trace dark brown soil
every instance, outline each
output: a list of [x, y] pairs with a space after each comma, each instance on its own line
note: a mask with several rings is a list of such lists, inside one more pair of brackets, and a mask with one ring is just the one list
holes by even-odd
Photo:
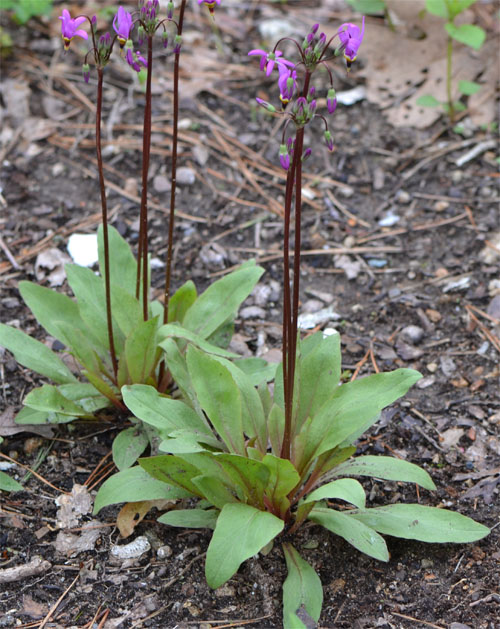
[[[493, 529], [491, 535], [472, 545], [431, 545], [388, 538], [391, 560], [387, 565], [368, 558], [317, 526], [305, 526], [293, 542], [321, 576], [325, 596], [320, 627], [424, 627], [500, 629], [499, 484], [500, 480], [499, 313], [496, 279], [500, 277], [498, 183], [495, 154], [484, 152], [459, 168], [454, 161], [490, 135], [480, 129], [466, 141], [443, 123], [425, 132], [391, 127], [377, 108], [365, 101], [349, 107], [339, 106], [333, 123], [337, 148], [332, 157], [309, 136], [315, 152], [306, 166], [308, 191], [303, 216], [302, 312], [315, 312], [331, 304], [341, 318], [325, 325], [335, 326], [342, 334], [344, 368], [353, 372], [371, 347], [374, 355], [363, 362], [360, 374], [406, 366], [420, 370], [426, 378], [402, 400], [384, 412], [378, 425], [359, 443], [359, 453], [397, 455], [427, 468], [439, 489], [433, 493], [394, 483], [371, 481], [365, 483], [372, 505], [403, 501], [446, 507], [470, 516]], [[94, 549], [69, 557], [55, 551], [57, 495], [87, 481], [123, 425], [123, 418], [104, 416], [95, 422], [54, 427], [51, 435], [10, 434], [4, 427], [39, 377], [18, 366], [8, 352], [0, 353], [2, 453], [37, 471], [54, 489], [31, 474], [23, 492], [1, 495], [0, 570], [25, 564], [38, 554], [51, 562], [45, 573], [1, 585], [0, 627], [37, 627], [55, 605], [46, 627], [281, 627], [281, 588], [286, 568], [279, 544], [268, 555], [248, 560], [233, 579], [214, 593], [204, 581], [204, 556], [209, 540], [208, 531], [182, 531], [157, 524], [154, 508], [124, 542], [115, 525], [118, 508], [105, 508], [96, 519], [86, 515], [80, 522], [103, 523]], [[180, 165], [195, 172], [196, 184], [179, 186], [174, 282], [176, 287], [191, 276], [201, 290], [222, 271], [253, 256], [266, 268], [261, 290], [248, 299], [236, 326], [239, 351], [261, 354], [280, 346], [281, 218], [271, 210], [283, 202], [282, 172], [276, 167], [279, 139], [274, 120], [253, 106], [254, 96], [274, 98], [273, 88], [246, 58], [247, 49], [262, 45], [256, 28], [261, 11], [254, 2], [253, 8], [218, 9], [225, 56], [223, 78], [189, 77], [197, 56], [185, 54]], [[27, 90], [28, 121], [7, 108], [3, 120], [0, 229], [2, 241], [20, 268], [0, 252], [1, 319], [43, 339], [43, 334], [17, 292], [18, 281], [33, 278], [37, 254], [54, 246], [63, 252], [70, 233], [95, 231], [100, 215], [92, 139], [93, 118], [85, 98], [93, 102], [94, 90], [78, 78], [79, 58], [74, 50], [63, 58], [56, 43], [58, 25], [32, 21], [29, 29], [13, 26], [4, 15], [1, 23], [15, 41], [12, 56], [3, 62], [2, 87], [15, 80]], [[137, 243], [140, 137], [144, 100], [140, 90], [129, 91], [130, 75], [122, 63], [113, 63], [109, 68], [105, 107], [115, 118], [106, 154], [112, 224], [133, 244]], [[168, 192], [160, 191], [170, 158], [171, 93], [166, 91], [172, 63], [157, 63], [150, 236], [153, 256], [164, 259]], [[113, 560], [109, 548], [140, 536], [149, 538], [151, 550], [127, 566]], [[216, 47], [204, 14], [188, 14], [189, 31], [200, 55]], [[320, 3], [306, 2], [275, 7], [276, 18]], [[338, 92], [356, 85], [355, 70], [349, 78], [338, 72]], [[398, 222], [384, 228], [378, 222], [390, 213]], [[155, 271], [154, 283], [160, 295], [163, 270]], [[26, 471], [17, 466], [13, 471], [20, 480]]]

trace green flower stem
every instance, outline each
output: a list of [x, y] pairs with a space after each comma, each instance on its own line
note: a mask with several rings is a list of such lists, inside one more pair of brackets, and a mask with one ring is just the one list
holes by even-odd
[[451, 122], [453, 123], [455, 116], [455, 112], [453, 104], [452, 91], [452, 63], [453, 41], [449, 35], [447, 45], [447, 63], [446, 80], [446, 84], [448, 104], [448, 114]]
[[107, 322], [109, 344], [115, 385], [117, 381], [118, 366], [115, 348], [112, 321], [111, 297], [110, 276], [109, 251], [108, 224], [107, 203], [103, 167], [101, 133], [102, 105], [103, 89], [103, 67], [97, 67], [98, 78], [97, 93], [96, 118], [96, 153], [98, 168], [102, 213], [104, 256], [104, 271], [105, 291]]
[[136, 297], [139, 298], [139, 289], [142, 275], [142, 294], [143, 316], [145, 322], [148, 318], [148, 307], [149, 303], [148, 296], [148, 210], [147, 205], [148, 179], [150, 159], [151, 135], [151, 104], [152, 98], [151, 89], [153, 54], [153, 36], [148, 34], [147, 38], [148, 46], [148, 62], [143, 130], [143, 150], [142, 173], [142, 187], [140, 217], [140, 225], [138, 249], [138, 263], [136, 287]]

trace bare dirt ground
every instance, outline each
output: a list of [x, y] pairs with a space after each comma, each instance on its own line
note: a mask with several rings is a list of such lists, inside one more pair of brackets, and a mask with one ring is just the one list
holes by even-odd
[[[310, 135], [313, 155], [306, 165], [301, 313], [314, 315], [328, 307], [340, 317], [327, 316], [316, 323], [335, 326], [342, 334], [344, 369], [364, 374], [408, 365], [425, 375], [403, 400], [384, 412], [378, 425], [359, 443], [359, 452], [392, 454], [425, 467], [439, 488], [433, 494], [391, 482], [365, 481], [372, 505], [401, 500], [455, 509], [493, 528], [491, 535], [470, 545], [430, 545], [388, 538], [391, 560], [386, 565], [364, 556], [316, 525], [302, 528], [295, 543], [319, 572], [324, 586], [324, 605], [319, 627], [418, 627], [498, 629], [500, 603], [499, 496], [500, 470], [500, 260], [498, 167], [491, 130], [477, 128], [466, 138], [454, 133], [443, 118], [427, 129], [392, 126], [377, 106], [364, 99], [351, 106], [339, 106], [333, 122], [336, 150], [332, 156]], [[6, 351], [0, 354], [0, 406], [1, 462], [19, 462], [11, 471], [26, 486], [23, 492], [2, 495], [0, 541], [0, 584], [3, 569], [28, 565], [37, 555], [45, 560], [37, 574], [23, 575], [0, 587], [0, 627], [280, 627], [284, 560], [277, 545], [268, 556], [248, 560], [233, 579], [214, 593], [204, 581], [204, 556], [209, 540], [209, 532], [173, 529], [157, 524], [154, 508], [124, 541], [115, 526], [118, 507], [82, 517], [65, 549], [58, 543], [56, 498], [79, 484], [93, 492], [112, 470], [109, 447], [127, 419], [104, 414], [94, 422], [44, 428], [39, 436], [20, 432], [11, 424], [25, 394], [38, 382], [37, 376], [20, 367]], [[246, 56], [248, 49], [262, 46], [261, 24], [269, 20], [299, 22], [317, 13], [333, 27], [350, 16], [313, 0], [282, 5], [259, 3], [217, 10], [220, 39], [203, 12], [188, 13], [181, 81], [181, 145], [174, 285], [192, 277], [200, 289], [231, 267], [253, 256], [267, 269], [260, 286], [242, 307], [234, 345], [241, 353], [263, 355], [280, 347], [281, 217], [284, 175], [277, 165], [279, 137], [276, 120], [254, 105], [255, 96], [273, 100], [275, 88]], [[19, 296], [17, 282], [37, 277], [46, 286], [51, 280], [43, 254], [65, 253], [69, 234], [96, 230], [100, 217], [93, 144], [94, 83], [86, 86], [79, 76], [79, 44], [63, 56], [56, 22], [31, 21], [28, 28], [15, 27], [4, 14], [0, 22], [14, 40], [12, 54], [2, 62], [2, 97], [0, 302], [1, 320], [43, 339], [43, 333]], [[144, 97], [125, 65], [117, 60], [109, 66], [105, 91], [105, 156], [112, 224], [133, 244], [137, 243], [140, 148]], [[154, 130], [150, 237], [153, 256], [164, 260], [171, 133], [171, 63], [160, 51], [155, 71]], [[138, 559], [125, 563], [112, 557], [111, 548], [143, 535], [152, 548]], [[349, 77], [338, 64], [338, 92], [360, 85], [355, 68]], [[467, 159], [467, 153], [485, 141], [488, 148]], [[79, 548], [83, 534], [91, 537], [87, 551]], [[160, 294], [163, 271], [158, 269], [155, 285]]]

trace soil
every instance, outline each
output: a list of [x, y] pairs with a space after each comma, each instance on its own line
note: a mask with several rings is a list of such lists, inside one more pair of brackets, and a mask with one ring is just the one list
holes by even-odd
[[[497, 162], [490, 149], [458, 166], [455, 161], [491, 135], [479, 129], [468, 139], [455, 134], [445, 119], [426, 131], [393, 128], [376, 106], [364, 101], [338, 109], [332, 122], [337, 149], [329, 156], [319, 134], [308, 137], [314, 153], [305, 166], [301, 311], [315, 314], [329, 305], [340, 316], [321, 323], [341, 331], [344, 369], [361, 375], [405, 366], [420, 370], [425, 378], [404, 398], [383, 413], [380, 422], [360, 440], [358, 453], [396, 455], [428, 469], [438, 489], [432, 493], [406, 485], [372, 480], [364, 482], [372, 505], [401, 501], [449, 507], [492, 527], [491, 534], [474, 545], [430, 544], [387, 538], [391, 559], [385, 564], [364, 556], [318, 526], [304, 526], [293, 543], [320, 574], [325, 598], [319, 627], [423, 627], [500, 629], [499, 488], [500, 479], [499, 202]], [[208, 531], [171, 529], [156, 522], [158, 508], [153, 508], [125, 541], [115, 525], [119, 507], [106, 507], [96, 519], [86, 513], [70, 531], [78, 535], [85, 522], [100, 529], [92, 549], [68, 555], [56, 550], [58, 497], [78, 484], [96, 491], [96, 465], [109, 462], [110, 444], [125, 420], [104, 414], [93, 423], [76, 422], [35, 436], [5, 428], [27, 392], [41, 381], [4, 351], [0, 356], [2, 453], [43, 477], [13, 468], [26, 490], [1, 496], [0, 570], [28, 564], [37, 554], [49, 562], [41, 573], [1, 585], [0, 627], [280, 627], [284, 559], [278, 544], [268, 555], [249, 559], [226, 585], [214, 592], [204, 582], [204, 556], [209, 540]], [[255, 95], [273, 100], [275, 87], [258, 73], [258, 63], [245, 63], [247, 49], [262, 45], [256, 27], [264, 12], [277, 20], [322, 8], [322, 2], [217, 9], [226, 65], [219, 76], [209, 64], [197, 73], [189, 53], [183, 71], [180, 166], [187, 169], [178, 193], [174, 285], [193, 277], [200, 290], [230, 267], [254, 256], [266, 269], [260, 288], [246, 301], [236, 324], [235, 348], [247, 355], [278, 351], [280, 344], [280, 309], [283, 173], [277, 165], [279, 137], [275, 119], [253, 105]], [[69, 234], [94, 231], [101, 218], [92, 140], [94, 89], [78, 78], [79, 57], [75, 50], [62, 57], [56, 25], [33, 19], [28, 28], [16, 27], [3, 15], [2, 25], [15, 41], [11, 57], [2, 63], [3, 133], [1, 188], [0, 318], [49, 343], [19, 296], [17, 282], [35, 277], [37, 256], [53, 247], [64, 253]], [[110, 64], [105, 94], [105, 116], [113, 116], [104, 137], [112, 224], [135, 246], [138, 236], [137, 197], [140, 181], [140, 141], [144, 97], [122, 62]], [[153, 107], [154, 137], [151, 173], [150, 241], [153, 257], [164, 259], [170, 153], [171, 63], [158, 63]], [[186, 42], [203, 55], [216, 44], [205, 13], [188, 13]], [[145, 535], [152, 549], [126, 564], [112, 557], [111, 548], [138, 538]], [[337, 92], [357, 85], [355, 68], [349, 76], [337, 71]], [[16, 107], [7, 107], [14, 80], [20, 92]], [[152, 282], [160, 295], [163, 270], [157, 270]], [[342, 23], [349, 13], [334, 13], [331, 19]]]

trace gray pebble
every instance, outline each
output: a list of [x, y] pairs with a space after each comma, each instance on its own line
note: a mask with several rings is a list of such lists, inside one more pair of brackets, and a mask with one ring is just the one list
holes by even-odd
[[177, 184], [182, 185], [190, 185], [194, 184], [196, 179], [196, 175], [194, 170], [188, 167], [181, 167], [177, 169]]
[[417, 344], [421, 341], [424, 335], [424, 331], [421, 327], [414, 325], [409, 325], [401, 330], [401, 335], [403, 339], [412, 343]]

